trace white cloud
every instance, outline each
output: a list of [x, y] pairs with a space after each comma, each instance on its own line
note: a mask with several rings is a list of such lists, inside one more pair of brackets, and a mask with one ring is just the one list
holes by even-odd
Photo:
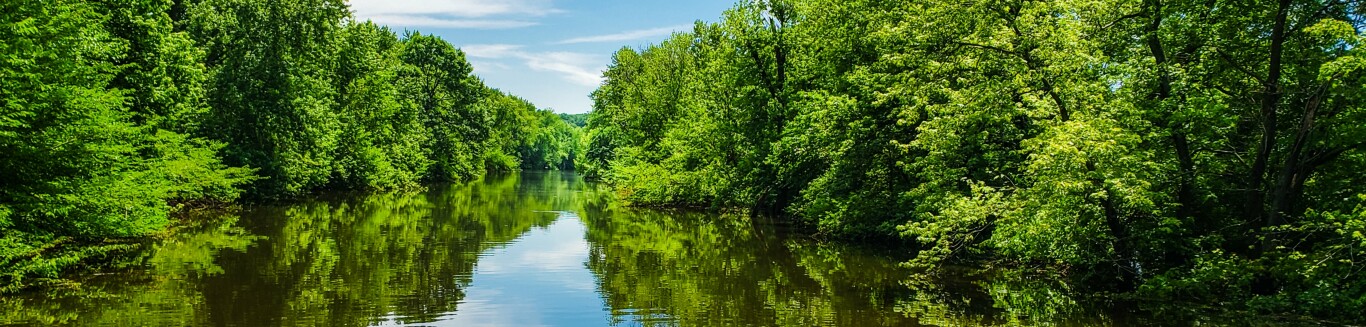
[[422, 27], [468, 29], [506, 29], [532, 26], [538, 23], [528, 19], [561, 12], [553, 7], [551, 0], [354, 0], [349, 3], [358, 20], [371, 20], [379, 24], [397, 27]]
[[675, 26], [631, 31], [619, 33], [604, 35], [574, 38], [565, 40], [557, 43], [560, 44], [594, 43], [629, 41], [668, 36], [677, 31], [685, 31], [690, 29], [694, 26], [688, 25], [679, 25]]
[[554, 8], [550, 0], [351, 0], [351, 7], [358, 17], [366, 18], [378, 15], [438, 15], [473, 18], [495, 16], [543, 16], [561, 11]]
[[568, 81], [577, 84], [595, 87], [601, 84], [601, 63], [598, 57], [593, 55], [573, 52], [544, 52], [538, 53], [524, 51], [522, 46], [506, 44], [484, 44], [480, 45], [468, 45], [461, 47], [468, 57], [492, 60], [519, 59], [527, 68], [538, 71], [556, 73]]
[[560, 73], [571, 82], [587, 86], [596, 86], [602, 83], [601, 71], [596, 66], [596, 62], [593, 56], [584, 54], [567, 52], [549, 52], [551, 53], [536, 54], [525, 57], [527, 65], [532, 69], [536, 70]]
[[363, 17], [380, 25], [410, 27], [422, 27], [468, 29], [504, 29], [525, 27], [537, 25], [537, 23], [533, 22], [517, 20], [493, 20], [471, 19], [449, 19], [412, 15], [374, 15], [376, 16]]
[[461, 50], [465, 52], [468, 57], [477, 58], [485, 58], [496, 59], [514, 57], [522, 55], [522, 46], [518, 45], [504, 44], [477, 44], [461, 46]]
[[495, 61], [491, 61], [475, 60], [471, 59], [470, 62], [475, 68], [477, 73], [486, 73], [496, 71], [508, 71], [513, 68], [506, 64], [499, 62]]

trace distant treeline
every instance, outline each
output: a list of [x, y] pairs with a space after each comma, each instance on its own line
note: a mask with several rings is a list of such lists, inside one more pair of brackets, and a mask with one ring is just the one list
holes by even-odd
[[57, 1], [13, 0], [0, 2], [0, 293], [51, 280], [64, 270], [123, 247], [113, 240], [140, 238], [165, 229], [171, 213], [195, 205], [236, 201], [240, 198], [282, 199], [327, 189], [386, 190], [409, 188], [421, 183], [470, 179], [495, 170], [572, 168], [579, 142], [578, 129], [554, 114], [517, 97], [487, 87], [476, 77], [462, 52], [438, 37], [412, 32], [399, 35], [388, 28], [353, 19], [345, 2], [338, 0], [195, 0]]
[[577, 127], [586, 127], [589, 114], [560, 114], [560, 116], [565, 122]]
[[1354, 1], [1284, 0], [1247, 1], [1203, 0], [937, 0], [915, 1], [843, 0], [743, 0], [717, 23], [702, 23], [659, 44], [616, 52], [587, 124], [589, 144], [582, 166], [615, 186], [626, 199], [637, 204], [732, 207], [785, 212], [826, 237], [909, 242], [918, 255], [909, 265], [930, 271], [954, 262], [990, 260], [1010, 266], [1051, 267], [1110, 291], [1137, 291], [1143, 297], [1238, 305], [1230, 307], [1362, 321], [1366, 310], [1366, 91], [1366, 4]]

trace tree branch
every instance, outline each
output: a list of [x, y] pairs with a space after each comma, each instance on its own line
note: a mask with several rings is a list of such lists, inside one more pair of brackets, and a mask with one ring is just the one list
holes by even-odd
[[994, 46], [984, 45], [979, 44], [956, 41], [950, 41], [950, 43], [956, 45], [976, 48], [998, 52], [1007, 55], [1019, 58], [1023, 60], [1028, 60], [1030, 59], [1021, 54], [1017, 52]]
[[1358, 143], [1329, 150], [1311, 157], [1304, 162], [1305, 167], [1315, 168], [1319, 166], [1327, 164], [1338, 158], [1342, 155], [1353, 150], [1366, 149], [1366, 142], [1360, 142]]
[[1334, 7], [1351, 3], [1351, 1], [1327, 1], [1317, 10], [1311, 15], [1307, 16], [1304, 21], [1296, 23], [1295, 26], [1291, 27], [1288, 34], [1292, 35], [1297, 33], [1309, 26], [1326, 17], [1328, 11]]
[[1126, 20], [1142, 17], [1147, 15], [1141, 10], [1140, 12], [1132, 13], [1124, 15], [1107, 24], [1102, 27], [1102, 29], [1108, 29]]
[[1216, 52], [1223, 61], [1236, 70], [1258, 81], [1258, 84], [1265, 84], [1266, 80], [1248, 69], [1234, 62], [1233, 58], [1223, 51], [1216, 48]]

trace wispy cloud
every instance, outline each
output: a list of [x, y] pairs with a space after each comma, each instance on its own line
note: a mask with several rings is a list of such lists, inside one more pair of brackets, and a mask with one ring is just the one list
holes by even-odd
[[675, 26], [630, 31], [612, 34], [573, 38], [557, 42], [557, 44], [599, 43], [606, 42], [617, 42], [637, 40], [667, 36], [679, 31], [683, 31], [691, 29], [692, 25], [677, 25]]
[[503, 29], [527, 27], [536, 25], [538, 24], [534, 22], [515, 20], [493, 20], [471, 19], [448, 19], [414, 15], [375, 15], [377, 16], [363, 17], [363, 19], [369, 19], [377, 24], [391, 26], [414, 27], [452, 28], [457, 29]]
[[514, 15], [544, 16], [549, 14], [561, 12], [548, 0], [351, 0], [351, 7], [358, 16], [365, 17], [372, 15], [396, 14], [403, 15], [442, 15], [471, 18]]
[[370, 19], [380, 24], [403, 27], [425, 27], [471, 29], [500, 29], [517, 28], [538, 25], [531, 18], [540, 17], [561, 12], [553, 6], [552, 0], [352, 0], [350, 3], [356, 17], [361, 20]]
[[602, 83], [601, 71], [596, 69], [594, 56], [577, 53], [565, 52], [550, 52], [526, 57], [526, 62], [529, 67], [536, 70], [560, 73], [571, 82], [587, 86], [596, 86]]
[[477, 58], [488, 58], [495, 59], [511, 57], [515, 57], [523, 53], [522, 46], [518, 45], [504, 44], [477, 44], [475, 45], [466, 45], [461, 47], [461, 50], [465, 52], [468, 57]]
[[527, 52], [520, 45], [500, 44], [484, 44], [482, 45], [466, 45], [461, 48], [468, 57], [490, 60], [511, 59], [520, 60], [527, 68], [538, 71], [556, 73], [569, 82], [586, 86], [598, 86], [602, 83], [600, 58], [594, 55], [571, 52]]

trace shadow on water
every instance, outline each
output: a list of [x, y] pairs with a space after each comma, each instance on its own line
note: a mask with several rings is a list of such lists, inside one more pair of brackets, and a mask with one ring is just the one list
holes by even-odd
[[905, 258], [851, 246], [819, 243], [794, 233], [787, 227], [736, 214], [632, 209], [618, 205], [603, 187], [563, 173], [527, 173], [460, 184], [434, 186], [423, 192], [386, 194], [329, 194], [292, 205], [255, 207], [191, 220], [174, 234], [123, 258], [113, 269], [85, 278], [76, 286], [0, 298], [0, 325], [268, 326], [458, 326], [462, 325], [657, 326], [1041, 326], [1256, 325], [1252, 318], [1204, 315], [1178, 306], [1120, 303], [1079, 297], [1064, 283], [1009, 272], [948, 274], [934, 277], [913, 276], [897, 264]]

